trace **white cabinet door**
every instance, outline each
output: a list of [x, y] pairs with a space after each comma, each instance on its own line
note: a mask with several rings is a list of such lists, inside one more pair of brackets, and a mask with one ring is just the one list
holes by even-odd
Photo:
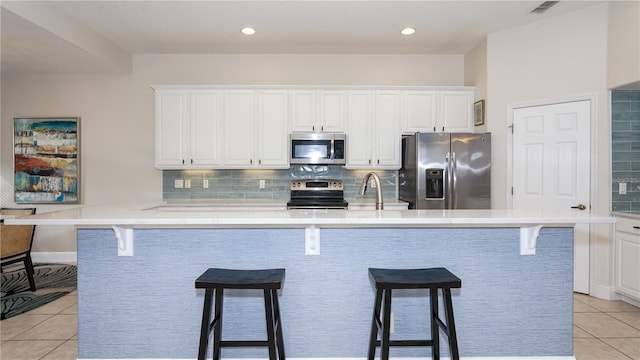
[[163, 169], [206, 168], [220, 165], [220, 142], [221, 106], [220, 95], [219, 91], [199, 90], [157, 90], [155, 94], [156, 144], [156, 167]]
[[344, 119], [346, 115], [345, 103], [346, 91], [320, 90], [291, 90], [291, 131], [333, 132], [340, 132], [345, 131]]
[[187, 112], [188, 98], [188, 91], [184, 90], [164, 90], [155, 92], [155, 165], [159, 168], [178, 168], [185, 165], [187, 147], [185, 143], [188, 132]]
[[224, 92], [225, 102], [224, 116], [225, 120], [224, 163], [224, 167], [236, 167], [243, 168], [252, 166], [256, 160], [253, 156], [254, 152], [255, 120], [254, 91], [250, 90], [230, 90]]
[[316, 91], [312, 90], [293, 90], [291, 93], [291, 131], [314, 131], [316, 122]]
[[619, 217], [616, 224], [615, 239], [614, 273], [615, 287], [616, 291], [635, 300], [640, 301], [640, 262], [637, 260], [640, 259], [640, 220], [628, 218]]
[[473, 132], [473, 105], [474, 95], [473, 91], [441, 91], [439, 94], [440, 104], [439, 109], [440, 113], [436, 131], [453, 132]]
[[348, 125], [346, 166], [349, 168], [367, 168], [372, 166], [372, 144], [374, 140], [374, 128], [375, 118], [374, 113], [375, 91], [351, 91], [348, 95], [348, 99], [347, 103], [348, 111], [347, 121]]
[[287, 92], [278, 90], [258, 91], [257, 139], [258, 147], [256, 156], [258, 160], [257, 166], [271, 168], [289, 168], [288, 135], [288, 119], [287, 115], [288, 109]]
[[348, 143], [346, 167], [352, 169], [399, 169], [401, 160], [400, 159], [400, 91], [351, 91], [348, 98]]
[[403, 91], [403, 99], [401, 128], [403, 134], [413, 134], [417, 132], [432, 132], [436, 131], [438, 102], [437, 101], [438, 92], [433, 90], [425, 90], [423, 91], [417, 90], [415, 91]]
[[404, 134], [412, 134], [416, 132], [473, 132], [473, 106], [474, 92], [471, 90], [408, 90], [403, 92], [403, 97], [401, 117], [401, 132]]
[[204, 167], [217, 166], [221, 164], [220, 148], [221, 140], [221, 121], [222, 123], [221, 100], [222, 96], [220, 91], [214, 90], [191, 90], [190, 118], [189, 157], [187, 165], [195, 167]]
[[340, 132], [344, 131], [344, 119], [346, 115], [345, 103], [346, 91], [319, 91], [319, 114], [315, 128], [315, 131], [326, 132]]
[[376, 95], [376, 138], [377, 147], [375, 162], [374, 166], [378, 168], [391, 169], [399, 169], [401, 165], [401, 152], [400, 115], [400, 91], [379, 91]]

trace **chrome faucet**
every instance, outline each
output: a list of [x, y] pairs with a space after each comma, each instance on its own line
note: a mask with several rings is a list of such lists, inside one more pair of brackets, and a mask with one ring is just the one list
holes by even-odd
[[378, 175], [374, 172], [369, 172], [364, 177], [360, 187], [359, 194], [362, 195], [366, 194], [367, 187], [370, 177], [374, 176], [373, 177], [376, 187], [376, 210], [383, 210], [384, 206], [383, 203], [383, 199], [380, 179]]

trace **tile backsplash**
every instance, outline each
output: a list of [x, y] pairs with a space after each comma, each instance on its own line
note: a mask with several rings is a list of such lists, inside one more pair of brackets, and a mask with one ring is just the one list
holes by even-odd
[[[176, 200], [201, 200], [240, 199], [247, 200], [258, 199], [288, 201], [290, 197], [289, 186], [292, 179], [340, 179], [344, 181], [345, 188], [344, 193], [345, 198], [375, 198], [375, 191], [370, 190], [362, 197], [358, 192], [361, 181], [368, 171], [364, 170], [346, 170], [344, 166], [332, 165], [292, 165], [289, 169], [279, 170], [163, 170], [163, 200], [167, 201]], [[393, 199], [397, 198], [397, 171], [386, 171], [380, 170], [375, 172], [380, 176], [381, 180], [384, 198]], [[191, 188], [175, 188], [175, 180], [190, 180]], [[260, 179], [265, 181], [265, 189], [260, 189]], [[208, 180], [208, 188], [203, 188], [204, 180]]]
[[[617, 90], [612, 92], [611, 112], [612, 116], [612, 210], [625, 212], [632, 211], [640, 211], [640, 90]], [[626, 194], [620, 194], [620, 184], [626, 184]]]

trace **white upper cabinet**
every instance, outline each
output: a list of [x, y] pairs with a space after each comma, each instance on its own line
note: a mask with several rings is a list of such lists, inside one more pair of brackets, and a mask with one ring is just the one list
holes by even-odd
[[189, 165], [196, 167], [205, 167], [213, 165], [218, 165], [222, 162], [220, 153], [221, 149], [222, 103], [222, 96], [220, 91], [214, 90], [191, 90], [190, 133], [190, 158]]
[[435, 131], [437, 123], [438, 96], [437, 91], [425, 90], [423, 91], [418, 90], [414, 91], [404, 91], [403, 95], [402, 132], [406, 134], [412, 134], [418, 132], [422, 132]]
[[173, 169], [218, 166], [220, 162], [220, 125], [221, 121], [220, 104], [220, 92], [216, 91], [182, 90], [157, 90], [155, 94], [155, 104], [156, 168]]
[[252, 167], [255, 160], [253, 148], [254, 144], [255, 128], [255, 105], [254, 92], [251, 90], [230, 90], [224, 92], [225, 103], [224, 110], [225, 127], [224, 165], [230, 167]]
[[374, 118], [375, 91], [351, 91], [348, 95], [348, 114], [347, 149], [346, 166], [349, 168], [366, 168], [372, 166], [372, 151], [374, 139], [374, 131], [373, 127], [375, 116]]
[[403, 92], [401, 131], [404, 134], [412, 134], [416, 132], [473, 132], [474, 128], [473, 123], [473, 110], [474, 90], [408, 90]]
[[287, 92], [278, 90], [231, 90], [225, 92], [225, 146], [223, 168], [252, 168], [256, 167], [273, 168], [288, 168], [288, 139]]
[[400, 91], [351, 91], [348, 96], [348, 116], [347, 155], [346, 168], [353, 169], [399, 169], [401, 160], [400, 159]]
[[289, 168], [289, 162], [288, 99], [287, 91], [274, 90], [264, 90], [257, 93], [258, 99], [257, 130], [257, 140], [258, 148], [255, 156], [258, 160], [258, 166], [270, 168]]
[[378, 91], [376, 94], [376, 124], [375, 129], [377, 133], [375, 137], [377, 144], [376, 148], [374, 152], [376, 156], [374, 166], [378, 168], [398, 170], [401, 165], [401, 145], [400, 122], [400, 91]]
[[474, 91], [441, 91], [439, 94], [439, 121], [436, 126], [437, 130], [441, 129], [445, 132], [473, 132], [473, 109]]
[[352, 169], [399, 169], [401, 160], [401, 135], [419, 132], [473, 132], [473, 88], [465, 87], [436, 88], [432, 87], [383, 88], [367, 87], [339, 87], [312, 89], [307, 88], [194, 86], [157, 86], [155, 90], [155, 107], [156, 167], [162, 169], [219, 168], [240, 169], [263, 168], [277, 169], [289, 167], [289, 133], [301, 131], [322, 132], [345, 132], [347, 136], [347, 152], [346, 167]]
[[346, 102], [347, 91], [341, 90], [291, 90], [291, 131], [333, 132], [345, 132]]

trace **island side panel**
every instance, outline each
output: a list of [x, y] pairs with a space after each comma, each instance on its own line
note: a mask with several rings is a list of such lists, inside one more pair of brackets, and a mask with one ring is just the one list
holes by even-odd
[[[374, 291], [367, 274], [368, 267], [412, 268], [445, 266], [462, 279], [462, 288], [452, 292], [461, 357], [506, 356], [572, 356], [573, 228], [542, 228], [535, 256], [519, 256], [519, 228], [322, 229], [320, 256], [304, 255], [304, 229], [135, 229], [134, 257], [118, 257], [114, 232], [106, 229], [78, 229], [79, 359], [122, 358], [196, 358], [204, 292], [194, 289], [194, 281], [207, 267], [250, 268], [284, 267], [287, 271], [280, 301], [287, 356], [293, 358], [366, 357]], [[265, 336], [261, 293], [227, 292], [223, 328], [225, 338], [254, 339]], [[421, 338], [429, 336], [427, 296], [416, 291], [398, 291], [393, 301], [396, 337]], [[265, 358], [267, 349], [223, 349], [223, 357]], [[394, 356], [422, 357], [431, 355], [425, 348], [393, 348]], [[444, 357], [449, 350], [443, 346]]]

